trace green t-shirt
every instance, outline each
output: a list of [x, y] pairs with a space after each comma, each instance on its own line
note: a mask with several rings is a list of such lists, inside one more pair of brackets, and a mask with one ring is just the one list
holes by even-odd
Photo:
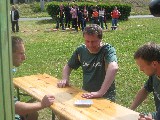
[[144, 88], [149, 92], [153, 92], [156, 109], [157, 112], [158, 110], [158, 109], [160, 106], [160, 79], [155, 75], [152, 76], [151, 75], [146, 83], [145, 82]]
[[[104, 80], [106, 74], [105, 65], [110, 63], [114, 61], [117, 62], [116, 52], [114, 48], [109, 44], [107, 44], [103, 46], [98, 53], [94, 54], [90, 53], [86, 47], [85, 45], [82, 45], [77, 48], [68, 62], [69, 67], [70, 67], [73, 69], [77, 69], [81, 66], [82, 67], [83, 75], [83, 84], [82, 88], [87, 91], [90, 92], [94, 92], [100, 90], [102, 84]], [[111, 92], [114, 94], [115, 94], [115, 84], [113, 81], [113, 83], [107, 92], [104, 96], [104, 97]]]
[[[153, 115], [152, 113], [152, 117], [156, 120], [159, 120], [160, 118], [159, 119], [160, 115], [159, 117], [160, 112], [159, 114], [160, 110], [160, 78], [157, 77], [159, 76], [153, 75], [152, 77], [151, 75], [145, 84], [144, 87], [148, 92], [153, 92], [156, 109], [156, 111]], [[157, 112], [158, 110], [158, 114]]]

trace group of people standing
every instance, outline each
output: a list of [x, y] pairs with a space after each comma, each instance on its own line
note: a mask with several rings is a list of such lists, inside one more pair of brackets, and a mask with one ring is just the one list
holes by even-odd
[[115, 30], [117, 28], [118, 18], [119, 18], [121, 14], [118, 10], [116, 6], [115, 6], [114, 10], [110, 13], [107, 13], [105, 9], [101, 7], [98, 11], [96, 7], [93, 9], [92, 16], [92, 24], [99, 24], [103, 30], [104, 28], [103, 22], [105, 25], [106, 30], [108, 28], [107, 25], [106, 21], [107, 19], [107, 14], [110, 14], [112, 18], [112, 28], [111, 26], [112, 30]]
[[[72, 21], [72, 28], [74, 28], [77, 32], [78, 30], [78, 28], [82, 30], [82, 32], [85, 26], [86, 28], [86, 22], [88, 18], [88, 12], [86, 8], [86, 5], [83, 9], [79, 9], [77, 5], [74, 5], [71, 7], [68, 2], [68, 5], [65, 7], [61, 4], [57, 10], [56, 21], [57, 22], [56, 25], [56, 29], [59, 29], [60, 25], [62, 28], [62, 30], [65, 30], [65, 28], [71, 28], [70, 24]], [[65, 24], [64, 22], [65, 19]]]
[[[90, 19], [88, 15], [89, 14], [87, 9], [85, 5], [83, 9], [79, 9], [79, 7], [75, 4], [71, 7], [68, 2], [68, 4], [65, 8], [62, 3], [57, 10], [56, 15], [56, 29], [62, 28], [62, 30], [65, 30], [65, 28], [74, 28], [76, 31], [81, 30], [83, 31], [86, 26], [86, 22]], [[112, 30], [115, 30], [117, 28], [118, 18], [119, 18], [121, 14], [118, 10], [116, 6], [115, 6], [114, 10], [110, 13], [107, 13], [105, 9], [101, 7], [99, 10], [98, 7], [93, 7], [91, 15], [91, 22], [92, 24], [96, 24], [100, 25], [102, 29], [108, 29], [106, 21], [107, 19], [107, 14], [111, 14], [112, 20]], [[19, 32], [19, 27], [18, 22], [19, 16], [19, 12], [13, 4], [11, 12], [11, 16], [12, 32]], [[70, 24], [72, 21], [72, 26], [70, 26]], [[105, 28], [104, 26], [105, 23]]]
[[[101, 7], [100, 9], [97, 7], [93, 7], [91, 13], [91, 18], [89, 18], [89, 13], [85, 5], [83, 9], [81, 9], [75, 4], [71, 7], [68, 2], [68, 4], [65, 8], [62, 3], [57, 10], [56, 21], [56, 29], [59, 29], [61, 25], [63, 31], [66, 28], [74, 28], [76, 31], [81, 30], [83, 31], [86, 26], [86, 22], [91, 21], [92, 24], [96, 24], [100, 25], [102, 29], [108, 29], [107, 22], [106, 23], [107, 18], [107, 14], [110, 14], [112, 18], [112, 30], [115, 30], [117, 28], [118, 18], [119, 18], [121, 14], [118, 10], [116, 6], [115, 6], [114, 10], [110, 13], [107, 13], [105, 9]], [[72, 21], [72, 26], [70, 26], [70, 24]], [[105, 28], [104, 26], [105, 23]]]

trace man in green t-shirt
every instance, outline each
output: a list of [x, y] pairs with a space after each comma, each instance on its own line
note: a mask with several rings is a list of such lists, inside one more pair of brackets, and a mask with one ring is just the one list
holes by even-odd
[[142, 71], [149, 77], [144, 86], [140, 89], [135, 98], [135, 99], [132, 104], [130, 108], [133, 110], [134, 110], [146, 99], [149, 94], [150, 93], [152, 92], [154, 96], [154, 99], [156, 108], [156, 112], [150, 113], [152, 114], [144, 115], [140, 115], [140, 118], [137, 120], [160, 120], [160, 46], [154, 43], [148, 43], [144, 45], [137, 50], [134, 55], [134, 58], [141, 71]]
[[[28, 103], [17, 101], [15, 97], [14, 99], [15, 103], [15, 111], [16, 115], [15, 116], [15, 120], [36, 120], [38, 119], [38, 115], [37, 111], [42, 109], [48, 107], [53, 104], [54, 100], [55, 99], [53, 95], [45, 95], [42, 99], [42, 101], [40, 102], [32, 103]], [[26, 58], [25, 55], [25, 51], [24, 44], [21, 38], [16, 36], [12, 36], [11, 38], [12, 42], [12, 52], [13, 66], [17, 67], [21, 65], [21, 64], [25, 59]]]
[[68, 85], [69, 85], [69, 77], [72, 70], [73, 69], [77, 69], [81, 66], [82, 67], [83, 75], [83, 84], [82, 88], [90, 93], [86, 93], [82, 94], [83, 99], [84, 98], [95, 98], [104, 97], [110, 99], [111, 101], [115, 101], [115, 83], [114, 81], [118, 68], [116, 53], [115, 49], [110, 44], [106, 44], [102, 43], [102, 29], [99, 25], [95, 24], [93, 24], [86, 27], [85, 28], [83, 32], [83, 36], [85, 41], [85, 45], [82, 45], [77, 48], [68, 62], [64, 67], [63, 71], [62, 80], [57, 83], [58, 88], [59, 87], [64, 87]]

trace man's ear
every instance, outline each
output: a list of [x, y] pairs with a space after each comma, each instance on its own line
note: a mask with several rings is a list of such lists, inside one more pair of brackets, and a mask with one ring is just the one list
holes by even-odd
[[159, 61], [153, 61], [152, 64], [153, 67], [157, 67], [159, 63], [157, 62]]

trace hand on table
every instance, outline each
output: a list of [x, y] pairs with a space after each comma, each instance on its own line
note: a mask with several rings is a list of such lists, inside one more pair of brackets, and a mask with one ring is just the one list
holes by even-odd
[[62, 88], [67, 87], [65, 86], [69, 86], [69, 82], [66, 80], [62, 80], [57, 83], [57, 87]]
[[93, 98], [99, 98], [103, 96], [104, 95], [99, 92], [91, 92], [89, 93], [83, 93], [82, 96], [84, 98], [90, 99]]
[[148, 116], [142, 114], [138, 115], [141, 116], [137, 119], [140, 120], [155, 120], [153, 119], [152, 119], [152, 115], [150, 114], [148, 114]]
[[42, 100], [41, 103], [41, 104], [43, 108], [48, 107], [53, 104], [53, 103], [55, 99], [56, 98], [52, 95], [45, 95]]

